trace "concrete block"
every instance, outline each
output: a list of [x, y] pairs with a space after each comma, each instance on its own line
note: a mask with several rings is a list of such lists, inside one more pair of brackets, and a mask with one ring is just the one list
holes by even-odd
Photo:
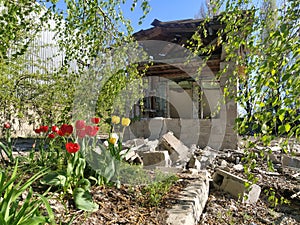
[[124, 146], [129, 147], [137, 147], [141, 146], [145, 144], [145, 139], [143, 138], [133, 138], [135, 139], [127, 140], [124, 145]]
[[173, 205], [171, 209], [167, 209], [167, 216], [168, 214], [167, 223], [169, 225], [195, 225], [199, 223], [200, 217], [203, 211], [207, 201], [209, 193], [209, 180], [207, 175], [202, 175], [196, 179], [190, 184], [181, 192], [175, 205]]
[[220, 189], [231, 194], [234, 197], [241, 200], [242, 202], [247, 203], [256, 203], [259, 198], [261, 190], [260, 186], [253, 184], [248, 188], [245, 187], [246, 180], [221, 169], [217, 169], [215, 173], [213, 175], [213, 182], [215, 187]]
[[145, 143], [146, 144], [135, 147], [132, 147], [131, 149], [137, 152], [144, 152], [151, 151], [155, 151], [157, 147], [159, 142], [158, 140], [153, 140], [155, 141], [145, 141]]
[[189, 148], [183, 144], [180, 140], [175, 137], [172, 132], [169, 132], [162, 136], [162, 137], [160, 140], [159, 148], [161, 148], [167, 150], [169, 153], [172, 163], [181, 162], [188, 162], [189, 158]]
[[300, 166], [300, 158], [298, 157], [293, 157], [285, 155], [283, 155], [282, 158], [282, 166], [285, 167], [291, 167], [298, 168], [299, 170]]
[[155, 151], [153, 152], [146, 152], [139, 154], [142, 158], [144, 167], [149, 168], [155, 168], [159, 166], [168, 167], [170, 166], [171, 162], [168, 152], [169, 151]]

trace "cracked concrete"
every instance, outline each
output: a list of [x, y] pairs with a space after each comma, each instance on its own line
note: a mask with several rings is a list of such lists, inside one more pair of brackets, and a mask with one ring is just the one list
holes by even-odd
[[167, 223], [169, 225], [196, 225], [199, 221], [207, 201], [209, 193], [209, 179], [207, 173], [203, 173], [196, 176], [194, 176], [191, 182], [181, 193], [176, 202], [178, 202], [172, 208], [167, 210], [167, 216], [168, 214]]

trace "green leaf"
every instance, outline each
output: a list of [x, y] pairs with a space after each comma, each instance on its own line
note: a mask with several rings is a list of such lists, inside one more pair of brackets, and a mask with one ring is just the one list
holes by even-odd
[[40, 182], [43, 184], [58, 186], [65, 186], [67, 178], [66, 177], [64, 174], [64, 173], [55, 172], [51, 172], [49, 173], [42, 178]]
[[77, 163], [75, 169], [75, 173], [77, 177], [79, 176], [83, 177], [84, 170], [86, 165], [86, 160], [82, 158], [79, 158], [77, 161]]
[[116, 171], [115, 168], [115, 160], [114, 162], [113, 158], [106, 168], [104, 172], [105, 173], [100, 175], [103, 175], [109, 182], [114, 176]]
[[89, 190], [91, 185], [89, 180], [85, 178], [83, 179], [82, 179], [78, 182], [78, 186], [84, 189], [85, 190]]
[[279, 117], [280, 121], [283, 122], [284, 118], [284, 114], [280, 114]]
[[45, 217], [43, 216], [38, 216], [31, 218], [17, 225], [35, 225], [46, 224], [47, 221]]
[[50, 205], [48, 200], [42, 195], [38, 193], [36, 194], [40, 197], [46, 208], [48, 215], [51, 225], [55, 225], [56, 224], [55, 221], [55, 217], [52, 209]]
[[76, 207], [79, 209], [91, 212], [94, 212], [98, 210], [99, 206], [94, 201], [93, 203], [92, 197], [89, 192], [89, 191], [84, 190], [83, 188], [77, 188], [74, 190], [74, 194], [73, 194]]
[[285, 131], [288, 132], [290, 131], [291, 127], [291, 125], [289, 124], [285, 124], [284, 128], [285, 126]]
[[67, 165], [67, 174], [65, 175], [70, 176], [71, 176], [73, 172], [74, 168], [73, 167], [73, 163], [72, 162], [68, 162]]
[[18, 212], [16, 212], [16, 215], [14, 219], [15, 222], [20, 221], [22, 221], [23, 217], [26, 216], [26, 212], [25, 211], [29, 209], [29, 208], [33, 206], [31, 205], [30, 204], [30, 203], [32, 196], [33, 193], [32, 188], [30, 188], [26, 198], [23, 203], [22, 206]]
[[285, 132], [285, 126], [284, 125], [280, 125], [278, 128], [280, 134], [284, 134]]

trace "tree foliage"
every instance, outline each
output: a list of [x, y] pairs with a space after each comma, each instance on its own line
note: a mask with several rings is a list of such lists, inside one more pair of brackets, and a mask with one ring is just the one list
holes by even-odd
[[[225, 28], [219, 31], [218, 43], [225, 43], [226, 58], [225, 61], [231, 61], [236, 68], [232, 77], [238, 79], [240, 86], [238, 91], [237, 102], [246, 110], [246, 115], [238, 121], [238, 128], [241, 133], [246, 133], [250, 131], [260, 138], [266, 144], [276, 136], [294, 137], [299, 138], [300, 130], [299, 124], [300, 116], [299, 112], [300, 104], [300, 78], [299, 74], [300, 46], [299, 34], [300, 30], [300, 5], [299, 1], [293, 0], [288, 0], [283, 3], [276, 6], [274, 1], [228, 0], [224, 2], [216, 0], [215, 5], [223, 11], [220, 15], [220, 19]], [[206, 47], [201, 50], [208, 52]]]
[[[133, 31], [129, 20], [122, 15], [121, 5], [127, 2], [123, 0], [114, 1], [108, 0], [99, 1], [95, 0], [62, 1], [65, 8], [61, 9], [55, 0], [34, 2], [30, 0], [12, 1], [6, 1], [0, 0], [0, 21], [1, 25], [0, 40], [0, 57], [1, 73], [0, 100], [1, 120], [23, 119], [48, 123], [57, 123], [59, 119], [66, 121], [71, 119], [72, 110], [76, 103], [82, 107], [81, 102], [74, 102], [75, 96], [80, 96], [84, 103], [89, 100], [101, 103], [91, 110], [95, 113], [111, 112], [114, 99], [129, 80], [139, 76], [135, 64], [130, 64], [128, 57], [128, 48], [120, 47], [133, 42], [131, 35]], [[132, 0], [131, 5], [133, 11], [135, 7], [141, 7], [143, 11], [140, 20], [144, 18], [149, 9], [148, 0]], [[52, 37], [46, 36], [42, 32], [50, 32]], [[115, 85], [106, 85], [113, 80]], [[51, 38], [50, 42], [42, 40]], [[49, 51], [53, 53], [47, 55]], [[105, 71], [101, 70], [106, 67]]]

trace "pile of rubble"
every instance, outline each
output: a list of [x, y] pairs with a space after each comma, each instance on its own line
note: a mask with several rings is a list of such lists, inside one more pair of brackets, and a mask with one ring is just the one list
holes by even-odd
[[176, 171], [182, 171], [189, 170], [192, 172], [195, 170], [200, 171], [206, 168], [219, 153], [219, 152], [207, 146], [206, 148], [202, 150], [198, 148], [194, 145], [189, 148], [185, 145], [178, 139], [174, 136], [172, 132], [169, 132], [164, 135], [158, 140], [149, 141], [148, 139], [139, 138], [137, 139], [129, 140], [124, 144], [124, 148], [123, 152], [125, 160], [131, 163], [135, 163], [142, 164], [145, 169], [164, 168], [162, 167], [168, 168], [172, 167]]
[[[200, 224], [250, 224], [254, 225], [263, 224], [275, 224], [286, 225], [300, 224], [300, 157], [300, 145], [292, 140], [289, 144], [288, 154], [284, 153], [279, 141], [272, 141], [270, 146], [266, 147], [257, 142], [252, 147], [247, 149], [252, 155], [255, 163], [251, 170], [253, 177], [257, 179], [255, 186], [247, 195], [252, 201], [242, 203], [233, 197], [238, 191], [235, 189], [238, 185], [230, 187], [223, 182], [221, 190], [217, 184], [210, 187], [210, 193], [205, 210], [202, 215]], [[214, 164], [207, 169], [215, 174], [214, 181], [222, 180], [222, 175], [226, 179], [233, 179], [237, 178], [246, 180], [247, 178], [244, 172], [245, 161], [242, 159], [246, 156], [244, 153], [245, 149], [241, 148], [239, 151], [231, 150], [226, 150], [221, 154], [216, 157]], [[273, 165], [273, 171], [269, 169], [270, 165], [267, 161], [271, 161]], [[221, 170], [227, 173], [217, 172]], [[257, 190], [253, 194], [252, 190]], [[260, 194], [256, 195], [259, 191], [260, 189]]]
[[[209, 189], [220, 190], [242, 203], [252, 205], [266, 197], [265, 191], [271, 188], [279, 191], [279, 195], [293, 202], [300, 202], [300, 145], [295, 143], [290, 144], [289, 154], [282, 154], [283, 151], [278, 142], [272, 142], [270, 147], [266, 147], [260, 146], [258, 142], [252, 149], [247, 149], [253, 153], [256, 166], [251, 171], [258, 179], [256, 183], [252, 184], [245, 175], [244, 170], [245, 163], [244, 159], [245, 155], [243, 147], [237, 150], [226, 150], [218, 151], [213, 149], [208, 146], [203, 149], [198, 148], [194, 145], [189, 148], [174, 136], [172, 132], [168, 132], [158, 140], [150, 141], [146, 139], [136, 139], [127, 141], [124, 145], [125, 159], [129, 162], [141, 164], [147, 169], [159, 169], [163, 171], [171, 171], [175, 173], [188, 173], [199, 178], [194, 185], [196, 189], [191, 191], [203, 196], [198, 197], [193, 196], [193, 205], [186, 206], [189, 200], [182, 202], [185, 208], [191, 208], [191, 211], [195, 211], [196, 206], [198, 213], [189, 217], [193, 219], [183, 219], [181, 224], [197, 224], [200, 219], [201, 213], [206, 211], [205, 204], [209, 194]], [[178, 218], [183, 218], [183, 214], [174, 216], [174, 223], [169, 221], [168, 224], [176, 224]], [[268, 161], [272, 161], [274, 170], [270, 171], [268, 167]]]

